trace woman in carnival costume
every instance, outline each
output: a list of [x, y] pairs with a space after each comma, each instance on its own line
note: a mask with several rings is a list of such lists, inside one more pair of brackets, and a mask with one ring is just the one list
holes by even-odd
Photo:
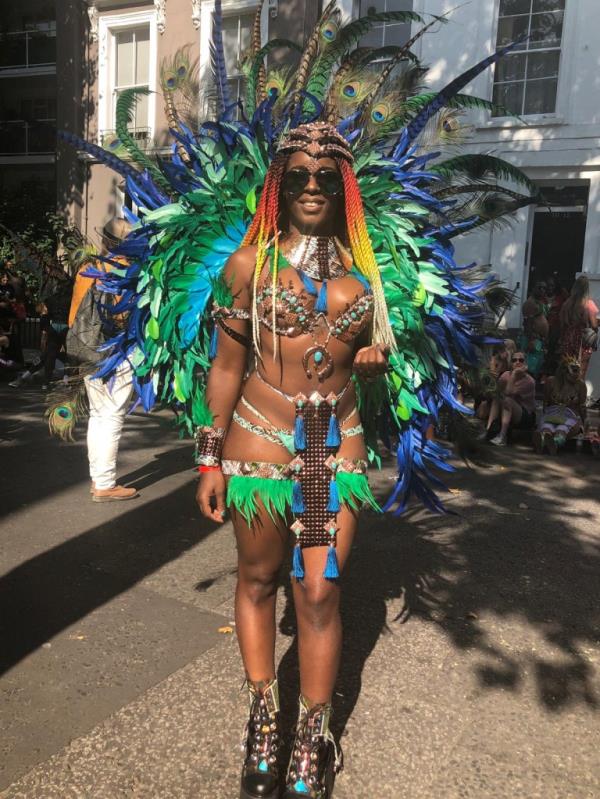
[[[274, 47], [297, 46], [279, 39], [260, 47], [260, 8], [246, 69], [245, 103], [230, 101], [222, 40], [220, 3], [216, 1], [213, 23], [213, 64], [218, 110], [216, 120], [191, 129], [179, 112], [194, 92], [195, 72], [185, 47], [162, 69], [162, 86], [174, 142], [172, 160], [158, 164], [138, 149], [126, 127], [139, 89], [121, 93], [117, 106], [117, 136], [107, 152], [65, 133], [65, 138], [109, 164], [123, 176], [140, 212], [133, 231], [114, 255], [126, 256], [131, 266], [97, 274], [106, 289], [121, 297], [113, 313], [128, 314], [128, 327], [108, 343], [98, 379], [111, 375], [124, 359], [132, 365], [135, 390], [146, 410], [165, 402], [176, 407], [183, 429], [195, 436], [200, 475], [197, 498], [204, 515], [220, 523], [226, 506], [231, 509], [238, 548], [236, 627], [247, 679], [249, 706], [240, 794], [243, 799], [278, 796], [281, 775], [285, 799], [329, 797], [341, 758], [328, 725], [341, 651], [338, 578], [348, 557], [362, 504], [379, 508], [366, 482], [367, 462], [378, 463], [377, 438], [397, 445], [398, 481], [382, 509], [401, 513], [412, 493], [434, 511], [443, 509], [432, 488], [441, 485], [431, 467], [447, 469], [445, 449], [425, 435], [444, 404], [464, 411], [456, 400], [456, 370], [478, 362], [486, 281], [454, 263], [451, 238], [532, 201], [531, 196], [498, 184], [502, 179], [534, 189], [525, 176], [508, 163], [487, 155], [455, 155], [447, 151], [460, 141], [462, 108], [492, 109], [491, 103], [459, 92], [508, 48], [484, 60], [437, 93], [418, 90], [423, 73], [410, 48], [440, 18], [425, 19], [413, 12], [382, 12], [342, 25], [334, 1], [328, 5], [303, 50], [295, 74], [265, 69], [265, 58]], [[292, 578], [297, 618], [301, 692], [296, 735], [287, 772], [281, 774], [279, 704], [274, 652], [276, 586], [289, 534], [293, 539]], [[356, 45], [373, 25], [388, 22], [423, 24], [405, 47], [365, 48]], [[372, 63], [384, 58], [387, 65], [373, 72]]]

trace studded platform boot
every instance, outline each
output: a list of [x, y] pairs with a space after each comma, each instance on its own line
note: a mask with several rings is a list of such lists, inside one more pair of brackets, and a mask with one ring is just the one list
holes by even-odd
[[278, 779], [277, 756], [280, 744], [278, 680], [274, 679], [266, 683], [254, 684], [248, 681], [250, 711], [242, 742], [242, 748], [245, 754], [241, 780], [240, 799], [276, 799], [278, 795]]
[[309, 709], [303, 697], [300, 697], [300, 709], [294, 744], [291, 756], [283, 799], [331, 799], [335, 774], [342, 770], [342, 756], [329, 729], [331, 710], [331, 704], [318, 704]]

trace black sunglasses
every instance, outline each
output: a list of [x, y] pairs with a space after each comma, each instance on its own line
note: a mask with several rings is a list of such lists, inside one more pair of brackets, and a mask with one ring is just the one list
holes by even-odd
[[313, 173], [304, 167], [298, 167], [290, 170], [284, 173], [282, 184], [283, 191], [288, 194], [293, 195], [300, 195], [304, 190], [308, 184], [312, 175], [313, 175], [321, 192], [325, 195], [330, 196], [335, 196], [343, 193], [343, 181], [340, 173], [332, 169], [322, 168]]
[[523, 363], [525, 362], [525, 358], [517, 358], [513, 357], [512, 360], [513, 363], [519, 362]]

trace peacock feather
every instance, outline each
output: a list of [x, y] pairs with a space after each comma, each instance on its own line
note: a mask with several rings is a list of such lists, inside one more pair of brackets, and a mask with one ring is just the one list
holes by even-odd
[[50, 434], [69, 442], [74, 441], [74, 433], [77, 422], [87, 413], [87, 397], [82, 378], [69, 381], [57, 383], [52, 389], [47, 398], [45, 415], [47, 419]]

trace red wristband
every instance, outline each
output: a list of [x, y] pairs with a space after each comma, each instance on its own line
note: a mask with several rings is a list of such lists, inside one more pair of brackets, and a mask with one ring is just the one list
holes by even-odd
[[221, 471], [221, 466], [219, 465], [209, 466], [205, 465], [201, 465], [197, 467], [197, 471], [201, 473], [209, 472], [214, 471]]

